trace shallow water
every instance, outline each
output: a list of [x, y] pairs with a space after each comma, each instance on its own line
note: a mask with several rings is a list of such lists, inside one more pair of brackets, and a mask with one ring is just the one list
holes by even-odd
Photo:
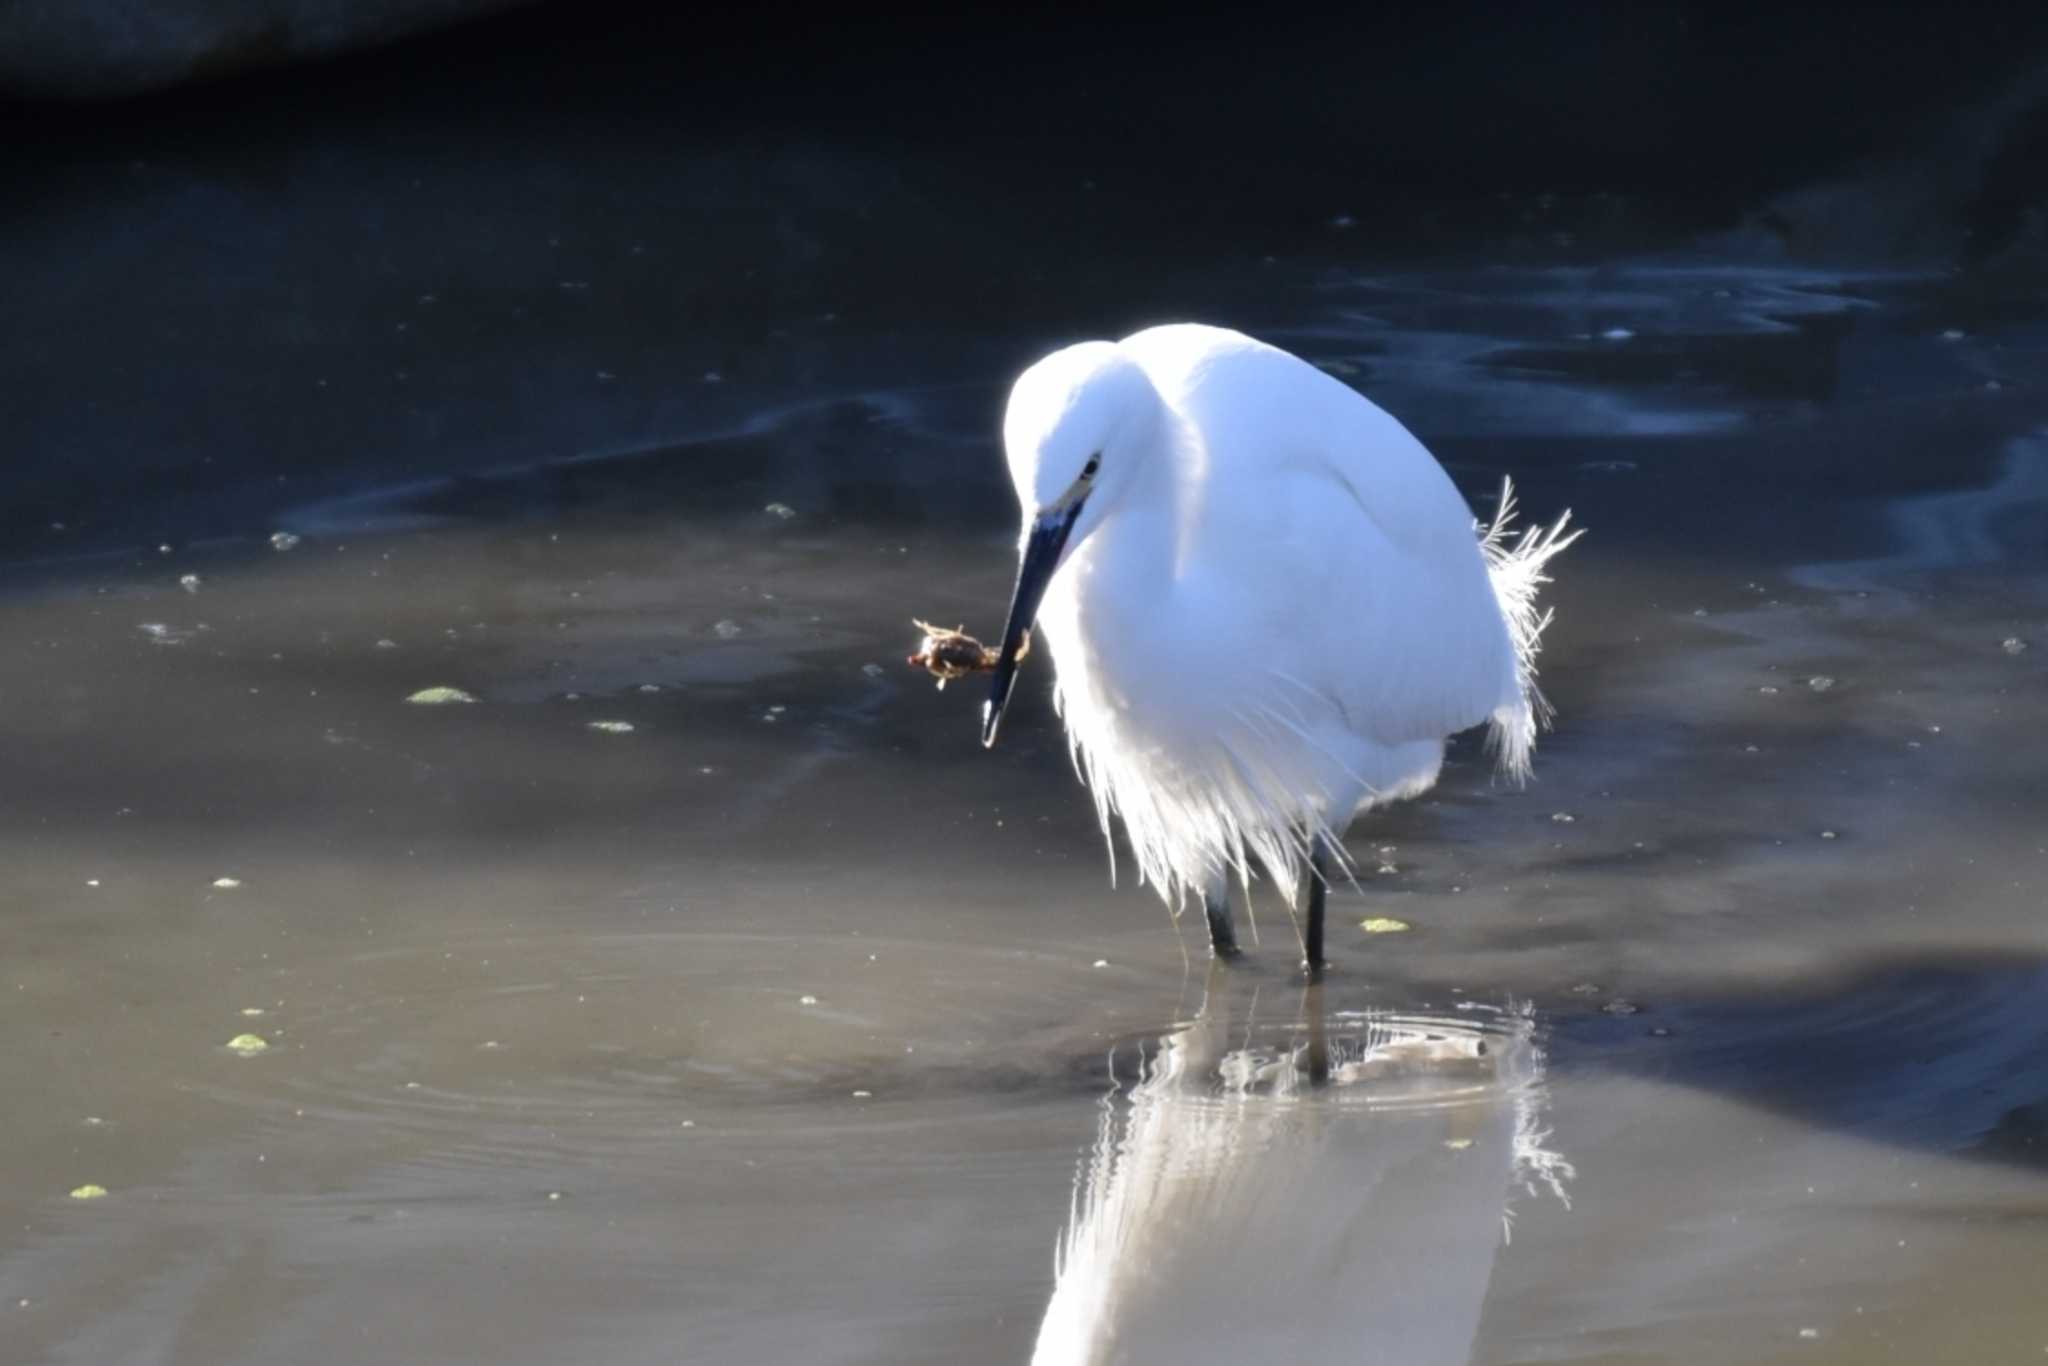
[[[1833, 70], [1840, 37], [1684, 49], [1713, 76], [1711, 112], [1651, 119], [1637, 72], [1669, 72], [1655, 25], [1628, 31], [1618, 112], [1595, 80], [1542, 90], [1520, 45], [1547, 34], [1558, 55], [1592, 54], [1577, 22], [1491, 52], [1450, 20], [1440, 58], [1357, 84], [1401, 156], [1460, 168], [1361, 194], [1355, 154], [1258, 161], [1234, 110], [1153, 100], [1203, 53], [1235, 80], [1235, 42], [1191, 46], [1100, 88], [1145, 109], [1130, 148], [1089, 132], [1102, 106], [1039, 113], [962, 64], [935, 95], [881, 31], [817, 90], [790, 75], [770, 128], [746, 98], [758, 73], [689, 68], [630, 28], [446, 81], [450, 48], [348, 79], [289, 73], [266, 92], [56, 121], [0, 212], [0, 288], [25, 324], [0, 333], [11, 497], [0, 507], [0, 1362], [102, 1363], [1299, 1360], [1511, 1363], [2038, 1361], [2048, 1351], [2048, 315], [2036, 279], [1797, 262], [1755, 229], [1704, 237], [1695, 209], [1611, 194], [1481, 193], [1544, 135], [1517, 101], [1562, 102], [1619, 164], [1749, 196], [1743, 129], [1796, 143], [1793, 162], [1844, 136], [1775, 104], [1729, 106], [1723, 70], [1744, 60]], [[1359, 882], [1333, 900], [1332, 970], [1319, 990], [1298, 980], [1292, 926], [1270, 896], [1254, 901], [1248, 958], [1212, 972], [1198, 924], [1120, 886], [1028, 665], [1001, 746], [977, 745], [978, 697], [902, 664], [915, 615], [989, 634], [1011, 582], [1014, 509], [995, 445], [1003, 387], [1018, 365], [1058, 343], [1174, 316], [1236, 322], [1318, 361], [1414, 427], [1483, 512], [1511, 472], [1531, 517], [1570, 507], [1592, 529], [1561, 563], [1544, 684], [1559, 712], [1527, 791], [1491, 780], [1476, 744], [1455, 747], [1441, 786], [1351, 832]], [[1821, 188], [1784, 236], [1823, 253], [1831, 208], [1871, 241], [1926, 207]], [[1467, 122], [1412, 126], [1413, 104], [1504, 61], [1518, 77]], [[1191, 127], [1241, 136], [1158, 213], [1185, 168], [1146, 163]], [[1288, 117], [1322, 119], [1330, 88], [1261, 77]], [[1854, 120], [1924, 121], [1894, 81]]]
[[[1014, 1361], [1024, 1359], [1237, 1360], [1263, 1343], [1305, 1359], [1510, 1362], [2021, 1360], [2048, 1350], [2037, 1268], [2048, 1251], [2048, 789], [2041, 784], [2048, 433], [2039, 318], [1976, 320], [1933, 278], [1834, 274], [1694, 256], [1594, 268], [1302, 271], [1266, 300], [1276, 336], [1367, 389], [1426, 436], [1481, 507], [1508, 470], [1534, 516], [1571, 504], [1594, 532], [1563, 564], [1544, 675], [1560, 716], [1526, 792], [1493, 784], [1475, 747], [1460, 747], [1436, 793], [1353, 830], [1360, 885], [1337, 893], [1330, 980], [1305, 996], [1284, 909], [1260, 902], [1249, 960], [1212, 976], [1198, 930], [1110, 871], [1037, 682], [995, 753], [978, 750], [971, 688], [937, 693], [902, 667], [911, 614], [991, 628], [1012, 568], [992, 435], [1003, 372], [965, 360], [947, 382], [877, 386], [857, 337], [812, 356], [817, 382], [720, 399], [735, 414], [663, 443], [321, 494], [211, 543], [23, 555], [0, 610], [6, 827], [3, 1089], [0, 1255], [9, 1361]], [[474, 703], [409, 704], [427, 687], [461, 687]]]

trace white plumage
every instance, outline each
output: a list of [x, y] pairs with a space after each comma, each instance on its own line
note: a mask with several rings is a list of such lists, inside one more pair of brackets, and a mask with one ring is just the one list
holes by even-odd
[[[1548, 561], [1572, 541], [1563, 520], [1510, 542], [1511, 492], [1483, 531], [1440, 464], [1395, 419], [1337, 380], [1288, 353], [1227, 329], [1175, 324], [1056, 351], [1022, 373], [1010, 396], [1004, 430], [1009, 466], [1025, 513], [1024, 562], [1010, 636], [1032, 625], [1030, 578], [1040, 576], [1036, 623], [1057, 667], [1056, 697], [1079, 770], [1093, 794], [1106, 835], [1119, 816], [1142, 875], [1172, 905], [1261, 865], [1291, 901], [1313, 838], [1332, 847], [1358, 811], [1425, 791], [1436, 781], [1447, 735], [1489, 722], [1503, 772], [1522, 778], [1544, 710], [1532, 666], [1547, 617], [1534, 601]], [[1000, 674], [984, 737], [992, 741], [1009, 681]]]

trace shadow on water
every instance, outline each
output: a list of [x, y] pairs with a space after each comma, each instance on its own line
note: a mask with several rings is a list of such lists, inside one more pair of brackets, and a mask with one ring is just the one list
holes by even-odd
[[1544, 1145], [1544, 1050], [1527, 1012], [1478, 1006], [1453, 1014], [1327, 1010], [1322, 987], [1272, 983], [1215, 966], [1195, 1019], [1165, 1035], [1114, 1048], [1095, 1141], [1076, 1176], [1072, 1213], [1058, 1244], [1056, 1281], [1031, 1358], [1042, 1366], [1105, 1362], [1217, 1362], [1268, 1359], [1385, 1361], [1417, 1366], [1468, 1361], [1497, 1250], [1506, 1242], [1515, 1197], [1546, 1189], [1562, 1198], [1572, 1167]]
[[1552, 1020], [1557, 1067], [1613, 1070], [1716, 1091], [1815, 1126], [1872, 1142], [1930, 1150], [1948, 1156], [2008, 1164], [2048, 1174], [2048, 957], [1946, 954], [1882, 960], [1806, 981], [1662, 1001], [1652, 1013], [1622, 1016], [1587, 1013]]

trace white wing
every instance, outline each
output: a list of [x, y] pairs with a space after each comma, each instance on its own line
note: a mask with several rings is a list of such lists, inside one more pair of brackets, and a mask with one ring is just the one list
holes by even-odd
[[1185, 485], [1200, 490], [1181, 563], [1202, 580], [1181, 585], [1217, 638], [1259, 642], [1260, 665], [1335, 706], [1353, 732], [1388, 746], [1439, 739], [1508, 711], [1528, 708], [1511, 624], [1496, 593], [1468, 506], [1439, 464], [1396, 420], [1348, 387], [1296, 357], [1228, 330], [1181, 325], [1141, 332], [1121, 343], [1145, 368], [1168, 405], [1185, 420], [1182, 456], [1206, 467]]

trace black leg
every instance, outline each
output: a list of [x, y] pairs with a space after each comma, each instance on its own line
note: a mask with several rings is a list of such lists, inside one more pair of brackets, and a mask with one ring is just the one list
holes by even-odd
[[1241, 952], [1235, 938], [1233, 921], [1228, 898], [1228, 883], [1224, 882], [1204, 895], [1204, 907], [1214, 956], [1219, 959], [1236, 958]]
[[1327, 849], [1319, 836], [1313, 844], [1308, 873], [1308, 903], [1304, 936], [1305, 966], [1312, 979], [1320, 977], [1325, 964], [1324, 949], [1325, 909], [1327, 885]]

